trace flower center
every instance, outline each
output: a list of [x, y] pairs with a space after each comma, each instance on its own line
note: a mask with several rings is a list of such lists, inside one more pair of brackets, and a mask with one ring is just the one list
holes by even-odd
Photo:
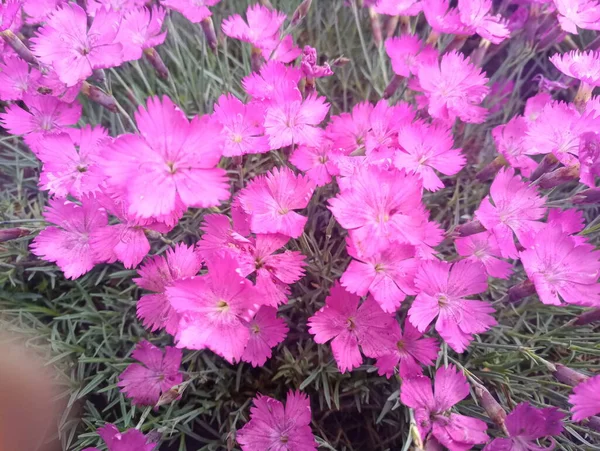
[[77, 171], [81, 173], [85, 173], [87, 170], [87, 166], [85, 165], [78, 165], [76, 169], [77, 169]]
[[444, 307], [448, 305], [449, 303], [449, 299], [446, 295], [442, 294], [440, 294], [437, 296], [438, 304], [440, 307]]
[[168, 170], [168, 172], [171, 174], [175, 174], [177, 170], [174, 162], [169, 161], [166, 163]]
[[258, 334], [260, 333], [260, 329], [258, 325], [256, 324], [254, 324], [251, 326], [251, 330], [253, 334]]
[[356, 328], [355, 320], [353, 317], [349, 317], [347, 321], [347, 329], [352, 331], [353, 330]]
[[229, 311], [230, 307], [228, 303], [224, 300], [220, 299], [217, 303], [217, 311], [218, 309], [221, 313], [225, 313]]
[[282, 434], [280, 437], [280, 442], [283, 444], [287, 444], [289, 440], [289, 438], [287, 434]]
[[233, 134], [231, 138], [234, 143], [239, 144], [243, 141], [243, 138], [241, 134], [237, 133], [235, 134]]

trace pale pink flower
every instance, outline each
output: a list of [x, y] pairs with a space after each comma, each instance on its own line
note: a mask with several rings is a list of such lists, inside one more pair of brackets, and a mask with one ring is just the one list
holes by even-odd
[[505, 124], [499, 125], [492, 129], [492, 135], [498, 151], [512, 167], [519, 170], [523, 176], [529, 177], [533, 171], [537, 167], [537, 163], [533, 159], [526, 155], [525, 139], [528, 128], [527, 121], [521, 116], [516, 116]]
[[31, 91], [41, 76], [41, 73], [36, 68], [30, 68], [29, 64], [20, 58], [15, 56], [5, 56], [3, 61], [0, 61], [0, 100], [9, 101], [23, 100], [24, 94]]
[[122, 61], [122, 45], [114, 40], [118, 32], [121, 17], [119, 13], [111, 10], [103, 9], [98, 10], [88, 31], [87, 13], [77, 4], [69, 3], [56, 10], [48, 19], [45, 25], [38, 30], [38, 34], [32, 39], [33, 45], [32, 50], [41, 62], [52, 66], [56, 71], [61, 81], [68, 86], [72, 86], [92, 75], [93, 70], [118, 66]]
[[384, 375], [388, 378], [394, 375], [397, 366], [399, 374], [403, 379], [414, 377], [422, 374], [422, 369], [420, 365], [430, 366], [434, 364], [439, 351], [439, 347], [435, 338], [424, 338], [422, 333], [417, 330], [407, 319], [404, 323], [404, 332], [396, 322], [393, 326], [395, 330], [396, 346], [392, 353], [379, 357], [374, 365], [378, 368], [378, 375]]
[[75, 279], [91, 270], [95, 264], [100, 262], [96, 257], [90, 245], [90, 235], [94, 230], [107, 224], [107, 216], [105, 211], [94, 198], [83, 197], [80, 205], [58, 198], [51, 199], [44, 213], [44, 217], [48, 223], [53, 224], [40, 232], [31, 245], [31, 250], [33, 254], [47, 261], [55, 262], [63, 272], [66, 278]]
[[512, 271], [512, 264], [500, 259], [501, 253], [496, 237], [488, 231], [479, 233], [468, 236], [456, 238], [454, 243], [458, 254], [470, 261], [478, 261], [483, 264], [488, 275], [495, 278], [508, 279]]
[[310, 427], [311, 418], [310, 399], [300, 391], [294, 392], [290, 390], [287, 395], [285, 407], [280, 401], [259, 394], [254, 400], [254, 405], [251, 409], [250, 421], [241, 429], [237, 431], [236, 438], [243, 451], [317, 451], [317, 445]]
[[167, 346], [163, 351], [144, 339], [137, 345], [131, 357], [140, 362], [131, 364], [119, 375], [118, 385], [126, 396], [132, 399], [132, 405], [141, 405], [154, 406], [159, 400], [161, 394], [166, 392], [183, 381], [183, 376], [179, 370], [181, 364], [182, 354], [181, 350]]
[[[556, 68], [566, 75], [580, 80], [585, 83], [592, 86], [600, 86], [600, 53], [591, 50], [583, 52], [578, 50], [573, 51], [561, 54], [557, 53], [549, 58]], [[600, 6], [599, 11], [600, 14]]]
[[199, 23], [203, 20], [211, 16], [212, 14], [208, 7], [218, 4], [221, 0], [160, 0], [163, 5], [170, 9], [180, 13], [190, 21], [194, 23]]
[[274, 307], [266, 306], [261, 306], [247, 326], [250, 332], [250, 337], [241, 359], [242, 361], [249, 362], [254, 367], [263, 366], [267, 360], [272, 354], [272, 348], [276, 346], [284, 340], [289, 330], [283, 319], [277, 317], [277, 311]]
[[395, 244], [369, 257], [362, 256], [352, 244], [349, 239], [347, 251], [353, 258], [340, 280], [341, 285], [348, 291], [362, 297], [370, 293], [384, 311], [388, 313], [394, 313], [398, 308], [407, 295], [415, 295], [414, 279], [419, 264], [415, 256], [416, 250], [414, 246], [406, 244]]
[[507, 21], [500, 16], [491, 14], [492, 4], [492, 0], [459, 0], [458, 3], [459, 16], [462, 23], [475, 33], [486, 39], [494, 44], [498, 44], [509, 37], [510, 33]]
[[432, 385], [429, 378], [422, 376], [404, 380], [401, 387], [401, 402], [409, 407], [415, 409], [415, 418], [421, 437], [426, 437], [430, 431], [436, 440], [451, 451], [465, 451], [471, 449], [474, 445], [486, 443], [488, 439], [486, 432], [487, 424], [481, 420], [453, 413], [450, 409], [456, 404], [469, 395], [469, 387], [466, 377], [456, 369], [452, 364], [447, 367], [440, 367], [436, 372], [434, 386], [436, 390], [432, 390]]
[[367, 102], [363, 102], [354, 106], [351, 113], [344, 112], [337, 116], [332, 116], [326, 130], [326, 135], [332, 142], [332, 148], [339, 150], [345, 154], [349, 154], [362, 148], [364, 148], [366, 140], [367, 132], [371, 129], [370, 116], [373, 109], [373, 105]]
[[192, 349], [201, 349], [208, 348], [232, 363], [240, 360], [250, 337], [250, 332], [245, 324], [248, 319], [249, 310], [259, 299], [251, 282], [240, 275], [236, 260], [227, 254], [221, 254], [208, 262], [208, 273], [204, 275], [178, 280], [166, 289], [167, 296], [172, 306], [181, 316], [177, 336], [176, 334], [177, 346]]
[[586, 306], [600, 306], [600, 285], [598, 281], [600, 274], [600, 252], [594, 250], [592, 245], [585, 243], [580, 244], [572, 237], [567, 234], [559, 227], [548, 225], [537, 234], [538, 238], [531, 247], [519, 253], [523, 266], [528, 277], [534, 285], [541, 302], [545, 304], [557, 305], [572, 304]]
[[141, 7], [127, 11], [123, 16], [115, 42], [121, 43], [123, 47], [123, 61], [131, 61], [140, 59], [143, 54], [143, 50], [156, 47], [164, 42], [166, 38], [167, 32], [161, 32], [166, 13], [165, 9], [159, 6], [155, 6], [151, 8]]
[[484, 451], [534, 451], [551, 450], [553, 446], [546, 448], [538, 447], [537, 440], [548, 436], [552, 436], [561, 434], [563, 430], [562, 421], [565, 415], [555, 407], [543, 408], [537, 408], [527, 403], [521, 403], [514, 408], [512, 412], [508, 414], [505, 420], [505, 425], [509, 434], [509, 438], [497, 438], [485, 446]]
[[279, 31], [286, 18], [285, 14], [276, 10], [272, 10], [257, 3], [248, 7], [246, 12], [247, 22], [238, 14], [233, 15], [223, 20], [222, 25], [222, 30], [224, 34], [232, 38], [250, 43], [259, 48], [263, 47], [266, 41], [272, 41], [275, 37], [279, 35]]
[[408, 173], [417, 173], [423, 183], [423, 187], [430, 191], [436, 191], [444, 187], [444, 184], [433, 170], [435, 169], [447, 176], [455, 175], [465, 166], [466, 160], [460, 149], [453, 148], [454, 142], [451, 130], [441, 125], [436, 126], [427, 124], [421, 121], [417, 121], [403, 127], [398, 131], [398, 142], [400, 149], [395, 153], [394, 164], [399, 169], [405, 169]]
[[214, 112], [213, 116], [223, 127], [222, 134], [226, 136], [224, 141], [223, 156], [239, 156], [248, 154], [265, 153], [270, 151], [269, 140], [264, 134], [263, 122], [265, 113], [260, 104], [245, 104], [230, 94], [220, 96], [217, 102], [214, 106]]
[[433, 320], [437, 319], [435, 326], [436, 330], [452, 349], [459, 353], [464, 352], [473, 338], [473, 334], [484, 333], [497, 323], [492, 314], [494, 310], [488, 302], [477, 300], [466, 299], [466, 297], [485, 292], [487, 288], [487, 279], [484, 267], [481, 263], [464, 260], [451, 264], [442, 261], [430, 260], [422, 263], [417, 272], [415, 280], [416, 286], [419, 293], [415, 299], [408, 313], [409, 320], [419, 331], [424, 332]]
[[147, 108], [141, 106], [136, 114], [136, 120], [140, 135], [126, 134], [119, 136], [105, 152], [103, 163], [103, 169], [108, 178], [109, 184], [123, 191], [126, 195], [130, 214], [143, 218], [172, 214], [181, 204], [187, 207], [205, 207], [215, 206], [230, 196], [225, 170], [216, 167], [222, 154], [222, 145], [221, 126], [206, 116], [196, 117], [190, 122], [182, 111], [166, 96], [161, 100], [157, 97], [148, 98]]
[[292, 164], [302, 171], [318, 186], [323, 186], [329, 184], [332, 180], [332, 176], [338, 175], [339, 171], [335, 162], [335, 158], [338, 153], [332, 150], [330, 141], [324, 140], [320, 146], [313, 147], [302, 145], [297, 147], [294, 151], [289, 160]]
[[490, 195], [484, 198], [475, 214], [477, 219], [482, 223], [485, 228], [496, 237], [503, 258], [517, 258], [517, 249], [514, 242], [513, 232], [521, 243], [530, 235], [538, 233], [545, 225], [537, 220], [543, 217], [546, 211], [544, 198], [540, 197], [535, 187], [529, 185], [516, 176], [512, 168], [503, 168], [497, 175], [491, 186]]
[[416, 16], [422, 11], [422, 3], [418, 0], [377, 0], [375, 4], [375, 11], [378, 13], [393, 16]]
[[573, 420], [578, 422], [590, 417], [600, 414], [600, 376], [595, 376], [584, 381], [575, 386], [572, 393], [569, 397], [569, 401], [572, 405], [571, 410]]
[[273, 99], [277, 94], [288, 93], [289, 96], [293, 96], [298, 90], [298, 84], [302, 75], [300, 70], [296, 68], [287, 66], [281, 62], [275, 61], [269, 61], [262, 66], [259, 72], [247, 76], [242, 79], [242, 84], [247, 93], [252, 97], [260, 101], [267, 101]]
[[562, 29], [570, 33], [578, 34], [578, 27], [583, 29], [596, 30], [600, 30], [600, 6], [596, 0], [553, 0], [555, 6], [558, 13], [558, 19]]
[[[136, 429], [130, 429], [122, 433], [112, 424], [106, 424], [105, 426], [97, 430], [98, 435], [105, 441], [108, 451], [155, 451], [157, 448], [157, 444], [149, 441], [143, 433]], [[82, 451], [99, 451], [99, 448], [87, 448]]]
[[331, 347], [340, 372], [350, 371], [360, 365], [363, 360], [360, 350], [368, 357], [379, 357], [390, 353], [396, 345], [393, 325], [395, 321], [394, 317], [384, 312], [373, 298], [369, 296], [359, 307], [360, 296], [349, 293], [337, 282], [331, 290], [330, 295], [326, 298], [325, 305], [308, 320], [309, 331], [314, 337], [314, 341], [320, 345], [332, 340]]
[[429, 103], [428, 108], [429, 113], [432, 117], [453, 123], [457, 117], [467, 123], [480, 123], [485, 120], [487, 112], [483, 107], [479, 106], [491, 89], [486, 85], [489, 80], [485, 76], [480, 69], [471, 63], [469, 58], [462, 55], [455, 50], [442, 56], [440, 65], [421, 65], [418, 70], [418, 81]]
[[295, 174], [288, 168], [274, 168], [271, 172], [254, 178], [238, 195], [239, 202], [244, 212], [250, 216], [250, 229], [255, 233], [265, 234], [270, 233], [279, 233], [296, 239], [302, 234], [308, 218], [293, 211], [306, 208], [312, 196], [315, 186], [313, 182], [307, 177]]
[[170, 335], [176, 335], [180, 317], [172, 307], [166, 295], [166, 289], [178, 280], [196, 275], [202, 266], [202, 260], [193, 247], [189, 247], [184, 244], [180, 244], [167, 250], [165, 254], [154, 256], [144, 262], [137, 272], [140, 277], [132, 279], [138, 286], [152, 292], [152, 294], [144, 294], [137, 303], [137, 315], [141, 320], [144, 326], [154, 332], [164, 328]]
[[420, 65], [434, 65], [438, 59], [438, 52], [431, 46], [422, 42], [417, 35], [405, 35], [390, 38], [385, 41], [385, 46], [386, 52], [391, 60], [393, 70], [395, 74], [408, 78], [411, 74], [416, 74]]

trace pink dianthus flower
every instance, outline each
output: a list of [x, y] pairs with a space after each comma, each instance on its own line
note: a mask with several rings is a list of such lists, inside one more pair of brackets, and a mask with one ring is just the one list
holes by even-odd
[[427, 44], [422, 43], [418, 36], [406, 34], [398, 37], [393, 37], [386, 40], [385, 45], [386, 52], [391, 60], [393, 70], [395, 74], [408, 78], [411, 74], [416, 74], [421, 64], [434, 65], [438, 59], [438, 53], [434, 48]]
[[275, 95], [280, 96], [285, 93], [291, 98], [298, 93], [298, 84], [302, 75], [300, 70], [277, 61], [269, 61], [262, 66], [259, 72], [247, 76], [242, 79], [242, 84], [247, 93], [256, 100], [264, 102], [274, 100]]
[[137, 60], [141, 58], [145, 49], [156, 47], [164, 42], [166, 38], [167, 32], [161, 32], [166, 13], [165, 9], [158, 6], [151, 7], [153, 8], [141, 7], [126, 12], [123, 16], [115, 42], [121, 43], [123, 47], [123, 61], [130, 61]]
[[326, 135], [332, 142], [332, 148], [340, 150], [343, 154], [349, 154], [362, 148], [364, 148], [366, 140], [367, 132], [371, 129], [370, 116], [374, 108], [372, 104], [367, 102], [363, 102], [354, 106], [351, 113], [344, 112], [337, 116], [332, 116], [326, 130]]
[[208, 7], [218, 4], [221, 0], [161, 0], [161, 3], [168, 8], [176, 11], [180, 13], [190, 21], [194, 23], [199, 23], [208, 18], [211, 17], [212, 13]]
[[289, 329], [282, 318], [277, 318], [277, 310], [273, 307], [263, 305], [249, 322], [247, 326], [250, 332], [249, 339], [241, 359], [243, 361], [251, 363], [252, 367], [262, 366], [272, 354], [272, 348], [282, 342], [285, 338]]
[[259, 48], [263, 47], [266, 41], [272, 41], [276, 35], [279, 36], [279, 31], [286, 18], [285, 14], [276, 10], [272, 10], [257, 3], [248, 7], [246, 12], [247, 22], [238, 14], [233, 15], [223, 20], [222, 25], [223, 33], [229, 37], [250, 43]]
[[28, 63], [16, 56], [5, 56], [3, 61], [0, 61], [0, 100], [7, 101], [23, 100], [24, 93], [30, 92], [36, 86], [37, 82], [41, 76], [39, 70], [30, 67]]
[[558, 69], [565, 75], [578, 79], [592, 86], [600, 86], [600, 53], [591, 50], [583, 52], [574, 49], [573, 51], [561, 54], [557, 53], [550, 57], [550, 60], [554, 65]]
[[500, 259], [501, 251], [495, 236], [487, 231], [463, 237], [456, 238], [455, 245], [458, 254], [463, 257], [471, 261], [480, 261], [484, 266], [486, 271], [489, 276], [503, 279], [508, 279], [512, 271], [512, 264]]
[[459, 0], [458, 3], [459, 16], [462, 23], [475, 33], [494, 44], [498, 44], [509, 37], [510, 33], [508, 26], [508, 22], [499, 15], [490, 14], [492, 7], [492, 0]]
[[498, 151], [512, 167], [519, 170], [523, 176], [529, 177], [533, 171], [537, 167], [537, 163], [526, 154], [525, 140], [528, 127], [527, 122], [521, 115], [513, 118], [505, 124], [499, 125], [492, 129], [492, 135]]
[[555, 6], [558, 13], [558, 20], [563, 30], [571, 33], [578, 34], [577, 27], [584, 29], [596, 30], [600, 30], [600, 6], [596, 0], [553, 0]]
[[573, 392], [569, 397], [569, 401], [572, 405], [571, 410], [573, 420], [578, 422], [595, 415], [600, 414], [600, 376], [594, 376], [580, 383], [573, 388]]
[[[105, 426], [97, 430], [98, 435], [105, 441], [108, 451], [155, 451], [157, 448], [157, 444], [149, 441], [149, 440], [143, 433], [136, 429], [130, 429], [122, 433], [113, 424], [106, 424]], [[99, 451], [99, 448], [87, 448], [82, 451]]]
[[331, 146], [331, 142], [324, 140], [320, 146], [312, 147], [303, 145], [296, 148], [291, 156], [289, 161], [300, 170], [304, 171], [306, 175], [318, 186], [323, 186], [329, 184], [332, 180], [332, 176], [338, 175], [339, 171], [335, 163], [335, 158], [339, 153], [332, 150]]

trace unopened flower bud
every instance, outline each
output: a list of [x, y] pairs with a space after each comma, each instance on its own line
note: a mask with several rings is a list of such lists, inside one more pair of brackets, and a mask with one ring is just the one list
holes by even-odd
[[574, 324], [577, 325], [586, 325], [596, 321], [600, 321], [600, 309], [595, 309], [583, 313], [575, 320]]
[[476, 385], [475, 390], [476, 396], [489, 417], [492, 421], [508, 435], [505, 426], [506, 412], [485, 387], [481, 385]]
[[508, 298], [509, 302], [513, 303], [518, 301], [524, 298], [532, 295], [536, 293], [535, 286], [530, 280], [526, 280], [512, 287], [508, 291]]
[[312, 3], [312, 0], [304, 0], [297, 8], [293, 14], [291, 21], [291, 23], [294, 27], [296, 25], [305, 18], [309, 10]]
[[116, 102], [114, 98], [103, 91], [103, 90], [84, 81], [81, 86], [81, 93], [87, 97], [94, 102], [99, 104], [105, 108], [112, 112], [117, 112], [118, 110]]
[[11, 228], [7, 229], [0, 229], [0, 242], [3, 242], [15, 239], [21, 237], [29, 235], [31, 233], [29, 230], [22, 228]]
[[575, 386], [584, 381], [588, 379], [589, 377], [581, 373], [567, 367], [561, 364], [555, 364], [557, 370], [553, 372], [553, 376], [560, 382], [567, 385]]
[[574, 166], [566, 167], [562, 167], [553, 171], [549, 173], [543, 174], [539, 179], [539, 186], [544, 189], [548, 189], [579, 179], [579, 165]]
[[458, 236], [464, 237], [472, 235], [483, 232], [487, 229], [477, 220], [474, 220], [467, 223], [457, 226], [454, 231]]

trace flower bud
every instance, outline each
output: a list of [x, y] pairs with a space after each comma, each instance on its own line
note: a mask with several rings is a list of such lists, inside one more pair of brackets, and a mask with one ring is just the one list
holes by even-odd
[[561, 364], [555, 364], [557, 370], [553, 372], [553, 376], [560, 382], [567, 385], [575, 386], [584, 381], [588, 379], [589, 377], [585, 375], [567, 367]]
[[312, 0], [304, 0], [297, 8], [293, 14], [291, 21], [291, 23], [294, 27], [296, 25], [305, 18], [309, 10], [312, 3]]

